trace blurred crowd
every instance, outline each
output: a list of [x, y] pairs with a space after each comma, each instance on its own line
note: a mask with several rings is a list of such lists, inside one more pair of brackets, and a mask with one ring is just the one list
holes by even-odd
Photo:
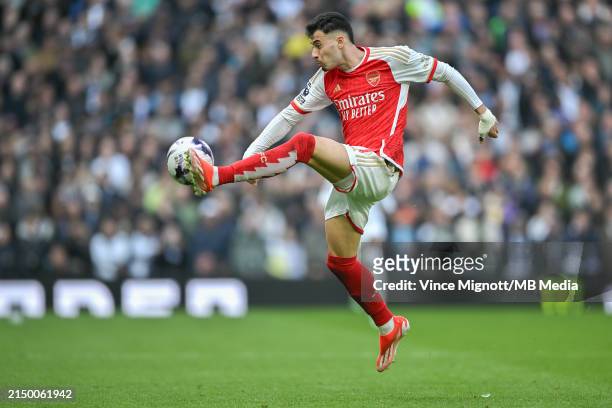
[[[323, 206], [331, 187], [306, 166], [297, 166], [285, 174], [253, 185], [230, 185], [201, 200], [167, 176], [164, 153], [175, 139], [189, 134], [200, 138], [212, 146], [217, 164], [235, 161], [274, 115], [287, 105], [315, 70], [304, 28], [309, 18], [332, 7], [323, 0], [6, 0], [0, 3], [0, 276], [95, 276], [110, 282], [120, 277], [189, 276], [270, 276], [287, 279], [324, 277]], [[501, 138], [479, 145], [476, 114], [442, 84], [411, 85], [408, 125], [405, 131], [406, 167], [394, 193], [373, 209], [364, 239], [369, 242], [398, 241], [579, 241], [612, 240], [612, 109], [612, 9], [606, 0], [524, 0], [492, 1], [445, 0], [337, 0], [332, 6], [352, 19], [357, 44], [372, 46], [406, 45], [453, 65], [464, 75], [501, 121]], [[308, 116], [296, 129], [342, 140], [337, 113], [331, 108]]]

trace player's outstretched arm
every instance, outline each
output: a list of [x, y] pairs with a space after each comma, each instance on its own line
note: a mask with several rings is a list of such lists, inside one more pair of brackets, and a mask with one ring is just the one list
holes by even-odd
[[[265, 151], [278, 142], [282, 140], [293, 127], [301, 120], [303, 115], [299, 114], [291, 105], [289, 105], [272, 119], [259, 135], [249, 146], [243, 154], [243, 159], [248, 157], [256, 153]], [[247, 181], [253, 185], [257, 185], [257, 180]]]
[[[244, 159], [257, 153], [265, 151], [278, 142], [280, 142], [299, 121], [302, 120], [302, 116], [290, 105], [289, 105], [275, 116], [266, 126], [257, 137], [249, 146], [241, 157]], [[253, 185], [257, 185], [257, 180], [251, 180], [247, 182]]]
[[302, 119], [303, 115], [299, 114], [291, 105], [289, 105], [272, 119], [259, 135], [249, 146], [244, 153], [243, 158], [248, 157], [256, 153], [265, 151], [278, 142], [282, 140], [293, 127]]
[[320, 68], [310, 79], [302, 91], [293, 99], [289, 105], [273, 118], [273, 120], [266, 126], [262, 132], [251, 144], [244, 153], [243, 158], [248, 157], [256, 153], [267, 150], [282, 139], [305, 115], [311, 112], [320, 110], [331, 104], [331, 100], [327, 97], [324, 87], [323, 71]]
[[[320, 68], [310, 79], [304, 88], [291, 102], [285, 109], [275, 116], [271, 122], [266, 126], [262, 132], [251, 144], [244, 153], [243, 158], [249, 157], [256, 153], [265, 151], [278, 142], [307, 114], [311, 112], [320, 110], [331, 104], [331, 100], [327, 97], [324, 87], [323, 72]], [[256, 181], [248, 181], [252, 184], [256, 184]]]
[[497, 119], [493, 114], [482, 102], [472, 87], [461, 73], [460, 73], [450, 65], [443, 62], [438, 61], [433, 76], [433, 80], [444, 83], [452, 89], [457, 94], [468, 102], [479, 116], [480, 118], [478, 130], [480, 143], [483, 143], [486, 137], [497, 138], [499, 130], [497, 126]]
[[389, 62], [394, 76], [398, 82], [403, 83], [415, 82], [420, 83], [426, 83], [432, 80], [444, 83], [465, 100], [480, 115], [479, 136], [481, 144], [486, 137], [498, 137], [497, 119], [482, 102], [472, 87], [462, 75], [450, 65], [430, 56], [420, 53], [405, 45], [392, 47], [379, 47], [373, 50], [372, 54]]

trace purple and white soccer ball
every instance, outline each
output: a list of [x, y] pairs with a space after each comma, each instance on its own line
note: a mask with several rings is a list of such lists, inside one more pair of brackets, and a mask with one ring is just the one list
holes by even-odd
[[182, 137], [174, 142], [170, 147], [167, 154], [167, 168], [170, 175], [179, 183], [185, 185], [191, 184], [191, 176], [185, 166], [185, 159], [187, 151], [192, 147], [200, 151], [202, 157], [204, 157], [211, 165], [214, 164], [214, 157], [211, 149], [207, 143], [195, 137]]

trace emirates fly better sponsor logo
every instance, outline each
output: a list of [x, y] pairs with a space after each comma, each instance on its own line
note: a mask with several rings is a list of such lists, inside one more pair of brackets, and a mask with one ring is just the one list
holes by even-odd
[[357, 96], [348, 95], [346, 98], [334, 100], [334, 103], [340, 115], [342, 120], [349, 120], [372, 115], [376, 111], [378, 102], [384, 101], [385, 97], [384, 91], [380, 91], [372, 92]]

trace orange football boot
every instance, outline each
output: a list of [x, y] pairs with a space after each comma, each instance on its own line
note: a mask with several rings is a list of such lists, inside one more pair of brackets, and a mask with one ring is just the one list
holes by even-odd
[[190, 148], [187, 155], [187, 159], [188, 169], [192, 176], [192, 185], [195, 195], [203, 195], [211, 191], [214, 187], [212, 181], [214, 171], [214, 167], [210, 163], [200, 156], [197, 149]]
[[377, 371], [381, 372], [388, 368], [390, 364], [394, 361], [399, 341], [403, 338], [410, 328], [409, 320], [402, 316], [394, 316], [393, 319], [394, 323], [394, 327], [392, 331], [384, 336], [381, 334], [379, 339], [380, 345], [380, 351], [376, 363], [376, 367]]

